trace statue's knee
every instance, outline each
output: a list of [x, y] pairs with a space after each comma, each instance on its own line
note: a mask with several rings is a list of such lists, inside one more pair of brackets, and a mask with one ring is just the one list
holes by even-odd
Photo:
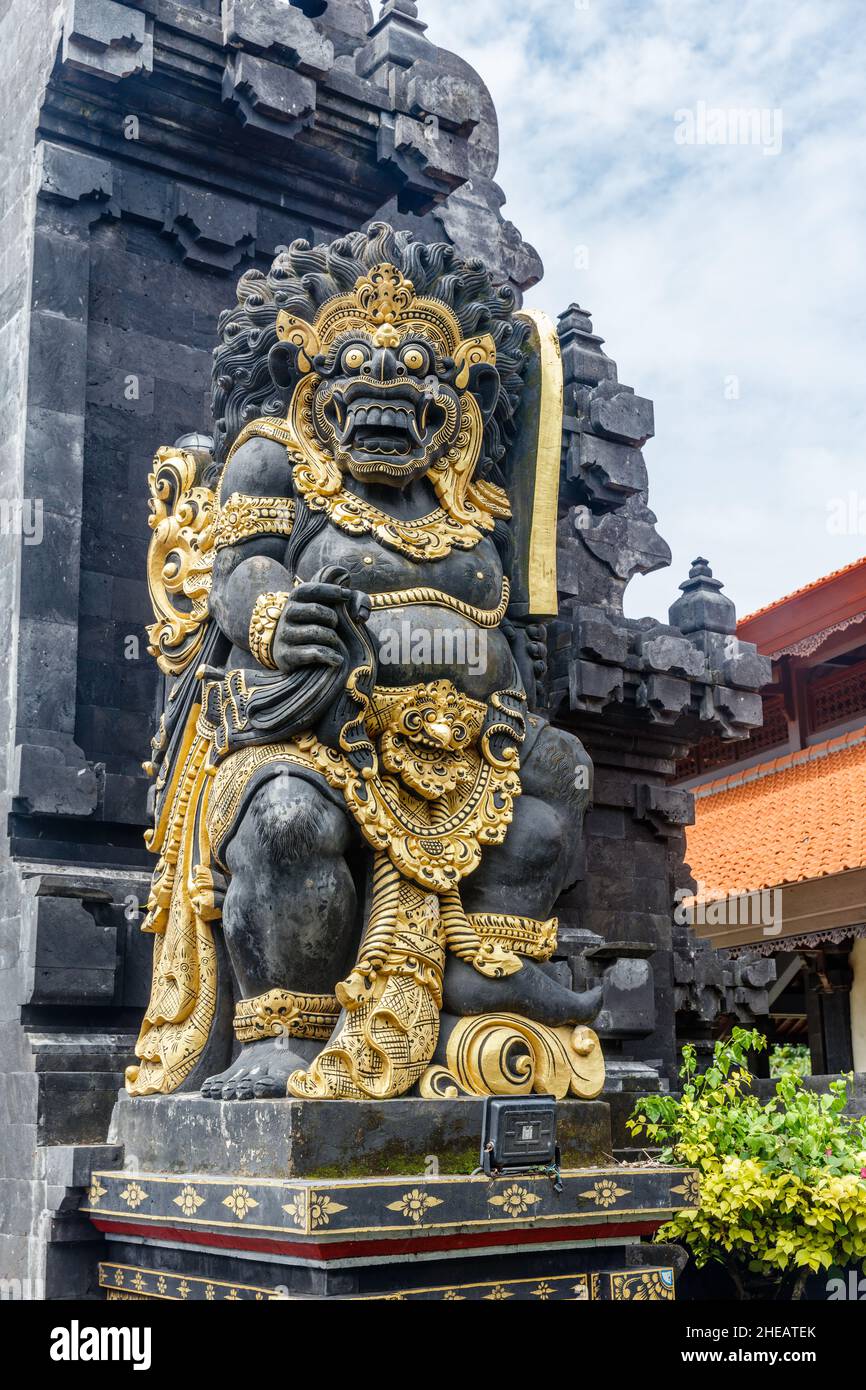
[[325, 855], [331, 856], [341, 853], [346, 847], [345, 816], [325, 795], [301, 779], [283, 773], [267, 782], [251, 803], [249, 814], [257, 842], [267, 859], [279, 865], [303, 862]]
[[579, 738], [567, 731], [549, 725], [540, 735], [521, 771], [521, 778], [525, 792], [564, 807], [572, 814], [582, 815], [592, 801], [593, 766], [590, 758]]
[[559, 854], [564, 835], [562, 819], [554, 806], [538, 798], [522, 796], [518, 805], [512, 832], [506, 840], [506, 847], [522, 867], [533, 874], [548, 868]]

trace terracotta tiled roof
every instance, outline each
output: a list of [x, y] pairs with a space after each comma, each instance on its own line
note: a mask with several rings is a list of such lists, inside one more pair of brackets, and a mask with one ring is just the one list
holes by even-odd
[[806, 881], [866, 866], [866, 732], [864, 728], [696, 787], [696, 824], [687, 831], [687, 860], [699, 885], [699, 896], [709, 898]]
[[825, 575], [760, 608], [738, 620], [738, 627], [778, 608], [792, 600], [817, 590], [845, 575], [854, 571], [861, 567], [866, 566], [866, 557], [862, 557], [847, 565]]

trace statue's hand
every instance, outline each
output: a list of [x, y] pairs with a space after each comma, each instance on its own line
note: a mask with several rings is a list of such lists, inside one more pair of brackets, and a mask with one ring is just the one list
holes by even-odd
[[349, 595], [341, 585], [329, 583], [305, 583], [294, 589], [279, 620], [272, 644], [272, 655], [278, 669], [288, 674], [304, 667], [319, 665], [338, 668], [348, 659], [346, 647], [336, 631], [338, 620], [335, 605], [345, 603]]

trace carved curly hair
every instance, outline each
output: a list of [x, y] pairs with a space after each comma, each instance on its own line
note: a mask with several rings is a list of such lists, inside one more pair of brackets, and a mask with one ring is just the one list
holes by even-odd
[[220, 344], [214, 351], [212, 403], [216, 461], [221, 464], [243, 426], [263, 415], [283, 414], [288, 404], [285, 394], [276, 388], [268, 370], [268, 353], [277, 341], [275, 324], [278, 311], [284, 309], [309, 322], [332, 296], [347, 293], [376, 263], [391, 262], [414, 284], [417, 294], [440, 299], [453, 310], [466, 337], [490, 332], [496, 344], [501, 386], [496, 409], [486, 431], [478, 474], [502, 483], [500, 464], [515, 430], [514, 419], [520, 399], [525, 359], [522, 349], [529, 332], [527, 324], [514, 316], [516, 298], [510, 286], [495, 285], [480, 259], [463, 260], [449, 243], [418, 243], [409, 231], [394, 231], [387, 223], [373, 223], [366, 232], [353, 232], [316, 247], [299, 239], [276, 258], [267, 274], [255, 268], [242, 275], [237, 288], [238, 307], [223, 312], [219, 320]]

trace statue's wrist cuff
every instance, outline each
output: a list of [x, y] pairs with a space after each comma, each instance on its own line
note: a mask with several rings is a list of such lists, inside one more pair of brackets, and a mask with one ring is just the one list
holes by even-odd
[[249, 648], [252, 655], [262, 666], [272, 670], [277, 669], [272, 650], [274, 638], [279, 621], [289, 597], [287, 592], [270, 592], [259, 595], [253, 608], [249, 629]]

